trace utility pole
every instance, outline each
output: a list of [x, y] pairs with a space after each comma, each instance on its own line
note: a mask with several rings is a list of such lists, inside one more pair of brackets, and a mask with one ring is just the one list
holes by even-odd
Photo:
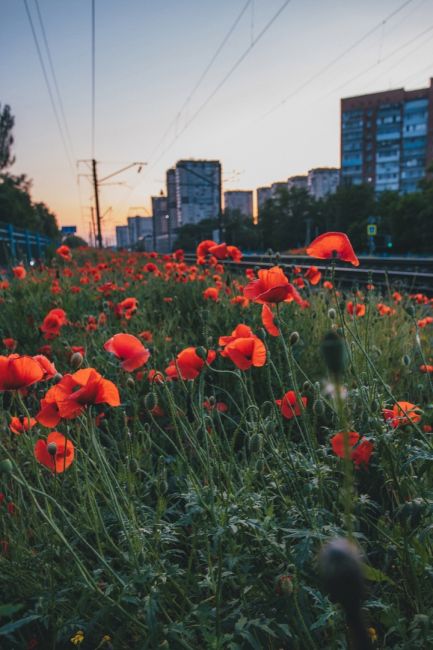
[[98, 247], [101, 248], [103, 247], [102, 240], [101, 217], [100, 212], [99, 199], [98, 182], [97, 175], [96, 160], [92, 158], [92, 165], [93, 179], [95, 199], [96, 216], [97, 228], [97, 233]]

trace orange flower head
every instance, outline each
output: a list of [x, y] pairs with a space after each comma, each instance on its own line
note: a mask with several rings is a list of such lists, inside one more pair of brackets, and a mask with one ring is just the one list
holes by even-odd
[[[176, 361], [172, 361], [166, 369], [166, 373], [169, 378], [174, 379], [180, 377], [185, 380], [190, 379], [194, 379], [199, 376], [205, 364], [205, 360], [196, 354], [196, 347], [188, 347], [179, 353], [176, 358]], [[216, 358], [216, 354], [214, 351], [210, 350], [207, 354], [206, 360], [208, 364], [212, 363]]]
[[274, 337], [280, 335], [280, 330], [275, 324], [272, 309], [268, 304], [264, 303], [262, 307], [262, 311], [261, 315], [262, 323], [268, 334]]
[[320, 282], [321, 278], [322, 275], [320, 270], [315, 266], [310, 266], [305, 273], [304, 276], [310, 283], [310, 284], [314, 286], [318, 284]]
[[143, 366], [148, 360], [150, 356], [149, 350], [143, 346], [139, 339], [132, 335], [120, 333], [113, 336], [104, 344], [104, 349], [113, 354], [122, 361], [121, 367], [125, 370], [131, 372]]
[[307, 254], [318, 259], [331, 259], [335, 257], [343, 261], [349, 262], [355, 266], [359, 266], [359, 260], [355, 254], [349, 239], [345, 233], [337, 232], [328, 232], [317, 237], [306, 249]]
[[288, 390], [281, 400], [277, 400], [275, 401], [281, 412], [284, 418], [291, 419], [295, 416], [300, 416], [302, 413], [300, 403], [302, 403], [304, 409], [307, 405], [307, 397], [300, 397], [292, 390]]
[[44, 372], [39, 362], [28, 356], [20, 356], [15, 353], [7, 357], [0, 355], [0, 391], [15, 390], [26, 388], [37, 382], [41, 381], [44, 375]]
[[244, 338], [237, 338], [225, 346], [224, 356], [229, 357], [234, 364], [241, 370], [248, 370], [251, 366], [260, 367], [266, 363], [266, 348], [262, 341], [255, 336]]
[[363, 464], [367, 466], [375, 445], [364, 437], [361, 438], [357, 432], [349, 432], [345, 434], [343, 432], [339, 432], [331, 438], [331, 445], [334, 453], [341, 458], [345, 458], [344, 439], [346, 434], [348, 437], [349, 454], [354, 463], [357, 468]]
[[61, 245], [56, 251], [57, 255], [59, 255], [63, 259], [68, 262], [72, 260], [72, 256], [71, 249], [66, 245]]
[[366, 312], [366, 308], [365, 304], [361, 303], [357, 303], [355, 304], [351, 301], [349, 301], [346, 306], [346, 309], [348, 314], [353, 316], [360, 317], [364, 316]]
[[410, 423], [419, 423], [423, 417], [419, 411], [419, 407], [411, 403], [404, 401], [400, 401], [393, 405], [393, 409], [384, 409], [383, 413], [385, 420], [391, 424], [394, 429]]
[[266, 303], [279, 303], [284, 301], [290, 297], [295, 295], [296, 291], [289, 281], [281, 268], [277, 266], [270, 269], [262, 269], [258, 271], [258, 279], [254, 280], [244, 287], [243, 292], [246, 297], [253, 301], [261, 304]]
[[38, 440], [35, 445], [34, 450], [34, 454], [37, 461], [45, 466], [55, 473], [62, 473], [70, 466], [74, 459], [75, 449], [73, 443], [60, 433], [55, 430], [48, 435], [47, 440]]
[[21, 265], [18, 266], [14, 267], [13, 266], [12, 271], [14, 275], [17, 279], [21, 280], [25, 279], [25, 278], [27, 274], [26, 269]]
[[15, 416], [11, 418], [9, 425], [10, 430], [17, 435], [19, 435], [25, 432], [30, 430], [37, 422], [35, 418], [29, 417], [17, 417]]

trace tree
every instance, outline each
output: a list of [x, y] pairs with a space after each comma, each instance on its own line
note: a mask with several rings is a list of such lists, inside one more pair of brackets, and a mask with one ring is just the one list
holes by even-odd
[[9, 105], [5, 105], [2, 111], [0, 103], [0, 171], [10, 166], [15, 162], [15, 157], [11, 155], [11, 150], [14, 140], [12, 133], [11, 134], [15, 121], [13, 115], [11, 114]]

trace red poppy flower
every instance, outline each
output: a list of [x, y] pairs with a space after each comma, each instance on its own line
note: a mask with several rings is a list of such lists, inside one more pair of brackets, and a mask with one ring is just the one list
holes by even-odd
[[122, 362], [121, 366], [125, 370], [131, 372], [144, 365], [148, 360], [150, 356], [149, 350], [143, 346], [139, 339], [132, 335], [120, 333], [115, 335], [104, 344], [104, 349], [118, 357]]
[[238, 368], [242, 370], [248, 370], [251, 366], [260, 367], [266, 363], [266, 348], [262, 341], [257, 336], [251, 336], [246, 338], [237, 338], [233, 341], [227, 344], [224, 349], [224, 356], [229, 357]]
[[[348, 444], [350, 451], [350, 457], [353, 461], [355, 465], [359, 467], [361, 464], [368, 465], [372, 453], [375, 445], [364, 437], [360, 438], [360, 435], [356, 432], [349, 432], [346, 434], [348, 437]], [[341, 432], [334, 435], [331, 439], [331, 445], [335, 454], [341, 458], [345, 458], [344, 447], [344, 433]]]
[[427, 364], [423, 364], [421, 365], [420, 366], [420, 371], [424, 373], [433, 373], [433, 365]]
[[386, 315], [390, 316], [395, 314], [397, 311], [393, 308], [382, 303], [377, 303], [376, 307], [378, 311], [381, 316], [386, 316]]
[[312, 286], [317, 285], [320, 281], [322, 275], [320, 270], [315, 266], [310, 266], [305, 273], [304, 276], [309, 281]]
[[411, 403], [403, 401], [399, 401], [394, 405], [392, 409], [384, 409], [383, 413], [385, 420], [391, 424], [393, 428], [397, 428], [410, 423], [410, 422], [417, 423], [421, 422], [422, 416], [418, 411], [419, 407]]
[[360, 317], [364, 316], [366, 312], [366, 308], [365, 304], [361, 303], [357, 303], [355, 304], [351, 301], [349, 301], [346, 306], [347, 313], [353, 316]]
[[33, 356], [33, 359], [37, 361], [40, 365], [42, 369], [44, 374], [42, 380], [46, 380], [51, 379], [57, 374], [57, 370], [52, 362], [43, 354]]
[[150, 330], [145, 330], [138, 334], [139, 337], [148, 342], [152, 342], [153, 338], [152, 332], [148, 331]]
[[339, 232], [328, 232], [317, 237], [306, 249], [307, 254], [318, 259], [330, 259], [336, 257], [341, 260], [349, 262], [355, 266], [359, 266], [359, 261], [355, 254], [349, 239], [346, 234]]
[[211, 403], [208, 399], [203, 402], [204, 409], [205, 408], [209, 411], [215, 410], [221, 412], [227, 412], [228, 410], [228, 405], [224, 402], [217, 402]]
[[136, 298], [131, 297], [125, 299], [118, 304], [115, 309], [116, 314], [120, 317], [125, 317], [128, 321], [137, 310], [138, 306], [138, 302]]
[[0, 355], [0, 391], [13, 390], [18, 390], [29, 386], [43, 379], [44, 372], [40, 364], [30, 356], [20, 356], [15, 353], [7, 357]]
[[45, 466], [55, 473], [61, 473], [69, 467], [73, 461], [75, 451], [73, 443], [60, 433], [55, 430], [48, 435], [47, 440], [38, 440], [35, 445], [34, 450], [34, 454], [37, 461]]
[[45, 317], [43, 322], [40, 327], [40, 331], [44, 334], [44, 338], [48, 340], [52, 339], [59, 335], [61, 327], [67, 324], [67, 319], [66, 314], [64, 310], [59, 308], [51, 310]]
[[[205, 364], [205, 360], [196, 354], [196, 347], [188, 347], [182, 351], [177, 355], [176, 360], [171, 362], [165, 371], [168, 377], [172, 379], [180, 377], [185, 380], [190, 379], [194, 379], [199, 375]], [[216, 359], [216, 354], [214, 351], [210, 350], [207, 354], [206, 360], [209, 365]]]
[[5, 348], [11, 351], [13, 351], [15, 350], [17, 345], [17, 341], [15, 339], [11, 338], [4, 338], [2, 341]]
[[243, 256], [243, 255], [239, 248], [235, 246], [229, 245], [227, 247], [227, 254], [233, 261], [237, 262], [241, 260]]
[[22, 280], [26, 277], [27, 273], [25, 268], [21, 265], [15, 267], [13, 267], [12, 270], [13, 273], [16, 278]]
[[[223, 336], [219, 337], [219, 341], [218, 342], [220, 346], [225, 346], [235, 340], [239, 338], [246, 338], [255, 336], [253, 332], [250, 327], [244, 324], [239, 324], [233, 331], [230, 336]], [[220, 353], [224, 356], [223, 352]]]
[[37, 422], [35, 418], [30, 417], [17, 417], [15, 416], [11, 418], [9, 425], [10, 430], [17, 435], [19, 435], [26, 431], [29, 431]]
[[286, 393], [281, 400], [275, 400], [275, 401], [281, 412], [284, 418], [291, 419], [295, 416], [300, 416], [302, 413], [300, 401], [305, 409], [307, 405], [307, 397], [300, 397], [296, 395], [295, 391], [289, 389]]
[[208, 300], [212, 300], [216, 302], [218, 301], [219, 295], [219, 290], [215, 287], [209, 287], [203, 291], [203, 297]]
[[268, 304], [264, 303], [262, 307], [261, 317], [263, 325], [267, 332], [272, 336], [279, 336], [280, 332], [279, 328], [275, 324], [273, 314], [271, 308]]
[[41, 409], [35, 418], [43, 425], [49, 427], [56, 426], [61, 418], [70, 419], [78, 417], [88, 405], [105, 403], [111, 406], [120, 406], [120, 399], [117, 387], [111, 381], [104, 379], [94, 368], [86, 368], [64, 376], [59, 383], [52, 387], [41, 401]]
[[197, 246], [196, 253], [197, 258], [206, 258], [207, 254], [208, 254], [210, 249], [218, 245], [217, 244], [216, 242], [212, 240], [204, 240]]
[[289, 283], [289, 281], [280, 267], [276, 266], [270, 269], [262, 269], [258, 271], [258, 279], [254, 280], [244, 287], [243, 292], [246, 297], [258, 303], [280, 303], [288, 299], [301, 299], [296, 289]]
[[71, 249], [66, 245], [61, 245], [58, 249], [57, 247], [56, 253], [66, 261], [70, 261], [72, 260], [72, 256]]
[[218, 260], [222, 260], [226, 259], [227, 255], [227, 245], [226, 243], [222, 243], [220, 244], [216, 244], [208, 249], [208, 253], [213, 256]]

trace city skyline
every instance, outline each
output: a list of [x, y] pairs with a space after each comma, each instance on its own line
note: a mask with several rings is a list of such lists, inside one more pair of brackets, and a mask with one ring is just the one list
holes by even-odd
[[[193, 158], [218, 159], [223, 163], [223, 190], [255, 189], [314, 168], [340, 166], [340, 99], [392, 88], [414, 89], [427, 86], [433, 67], [431, 0], [401, 2], [386, 0], [380, 3], [330, 2], [228, 2], [205, 6], [195, 0], [182, 3], [167, 2], [157, 8], [136, 2], [122, 3], [124, 10], [111, 0], [103, 4], [96, 0], [95, 155], [102, 177], [135, 160], [148, 161], [139, 176], [134, 169], [112, 180], [128, 183], [128, 187], [110, 186], [101, 193], [102, 210], [113, 208], [103, 227], [112, 239], [115, 225], [124, 223], [130, 206], [145, 206], [151, 213], [151, 199], [165, 187], [165, 173], [177, 160]], [[38, 0], [70, 136], [69, 163], [63, 147], [36, 52], [25, 4], [6, 0], [6, 19], [0, 28], [0, 37], [11, 58], [7, 69], [0, 70], [1, 104], [9, 104], [17, 120], [14, 129], [16, 162], [10, 172], [27, 174], [33, 181], [33, 198], [44, 201], [58, 216], [60, 225], [76, 224], [81, 235], [87, 237], [92, 188], [84, 177], [77, 188], [75, 160], [92, 158], [91, 113], [91, 1], [85, 0], [61, 7], [52, 0]], [[37, 4], [27, 1], [48, 73], [50, 69], [38, 20]], [[221, 86], [222, 82], [245, 51], [245, 58]], [[310, 46], [320, 41], [321, 49]]]

